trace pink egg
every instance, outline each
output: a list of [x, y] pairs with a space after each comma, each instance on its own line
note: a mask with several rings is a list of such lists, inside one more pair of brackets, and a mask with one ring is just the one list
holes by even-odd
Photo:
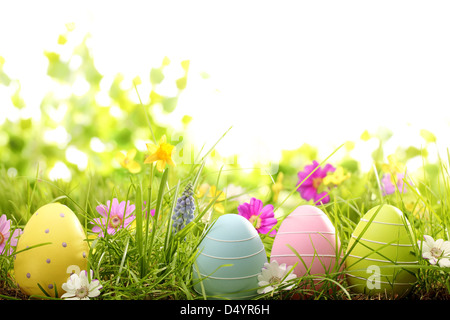
[[[318, 208], [310, 205], [303, 205], [298, 207], [286, 217], [281, 224], [275, 237], [271, 252], [271, 261], [276, 260], [279, 264], [286, 263], [287, 267], [298, 263], [293, 272], [299, 277], [307, 275], [318, 275], [323, 276], [330, 273], [338, 272], [339, 264], [339, 259], [335, 258], [341, 256], [340, 246], [340, 242], [335, 232], [335, 228], [330, 220], [324, 212]], [[302, 261], [298, 258], [297, 253], [301, 257]]]

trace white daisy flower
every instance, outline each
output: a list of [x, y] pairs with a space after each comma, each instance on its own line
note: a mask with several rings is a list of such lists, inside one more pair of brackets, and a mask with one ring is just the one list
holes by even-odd
[[[275, 260], [269, 263], [265, 263], [261, 273], [258, 276], [258, 284], [260, 288], [256, 291], [260, 294], [267, 293], [276, 289], [281, 285], [297, 277], [294, 273], [289, 273], [292, 266], [287, 267], [285, 263], [280, 265]], [[283, 290], [290, 290], [295, 285], [293, 284], [289, 286], [283, 286]]]
[[434, 265], [438, 263], [440, 267], [450, 267], [450, 242], [439, 239], [435, 241], [431, 236], [424, 235], [424, 241], [422, 241], [422, 257], [428, 260], [430, 264]]
[[[98, 279], [93, 279], [90, 283], [86, 271], [82, 270], [79, 274], [74, 273], [71, 275], [66, 283], [62, 284], [62, 288], [67, 292], [60, 297], [69, 300], [88, 300], [99, 295], [102, 287]], [[92, 279], [94, 271], [90, 270], [90, 278]]]

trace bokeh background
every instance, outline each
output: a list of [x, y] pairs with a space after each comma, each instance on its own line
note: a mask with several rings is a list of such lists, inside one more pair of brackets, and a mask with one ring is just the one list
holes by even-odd
[[442, 1], [153, 1], [1, 1], [0, 6], [0, 162], [10, 176], [35, 176], [37, 168], [43, 177], [68, 180], [88, 170], [106, 176], [119, 167], [114, 154], [134, 148], [138, 150], [137, 160], [144, 161], [145, 143], [152, 141], [152, 134], [158, 138], [164, 133], [183, 150], [174, 160], [190, 161], [189, 150], [211, 147], [227, 131], [215, 150], [224, 162], [238, 162], [243, 169], [259, 165], [276, 173], [281, 161], [294, 161], [286, 153], [313, 148], [311, 158], [323, 159], [340, 145], [346, 143], [333, 158], [352, 157], [362, 170], [369, 170], [375, 157], [384, 162], [388, 154], [395, 153], [412, 168], [422, 166], [421, 152], [425, 147], [430, 160], [447, 154], [449, 133], [450, 44], [447, 40], [450, 32], [450, 3]]

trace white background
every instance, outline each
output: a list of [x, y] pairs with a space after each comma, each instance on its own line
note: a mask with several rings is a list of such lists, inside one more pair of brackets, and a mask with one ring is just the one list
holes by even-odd
[[[0, 55], [6, 59], [5, 70], [12, 78], [20, 79], [24, 98], [31, 112], [47, 90], [45, 78], [47, 63], [42, 51], [54, 48], [58, 35], [65, 31], [65, 23], [75, 22], [78, 32], [92, 34], [91, 45], [98, 70], [106, 76], [122, 72], [132, 77], [143, 72], [146, 78], [151, 67], [159, 65], [165, 55], [174, 61], [191, 60], [188, 86], [174, 114], [166, 120], [176, 125], [185, 113], [194, 118], [190, 126], [193, 139], [200, 144], [213, 142], [230, 127], [234, 127], [217, 148], [223, 155], [238, 153], [242, 160], [277, 160], [282, 149], [295, 149], [306, 143], [318, 146], [322, 156], [330, 154], [336, 147], [348, 140], [356, 142], [355, 157], [369, 162], [371, 150], [358, 139], [364, 130], [375, 132], [380, 125], [390, 128], [395, 134], [386, 147], [392, 151], [398, 146], [422, 146], [424, 141], [419, 134], [420, 129], [428, 129], [437, 136], [439, 147], [445, 150], [449, 142], [450, 44], [450, 3], [446, 1], [334, 1], [0, 1]], [[206, 71], [211, 77], [205, 80], [198, 75]]]

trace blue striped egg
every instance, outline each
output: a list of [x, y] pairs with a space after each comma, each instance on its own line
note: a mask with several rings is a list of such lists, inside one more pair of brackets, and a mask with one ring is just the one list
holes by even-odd
[[226, 214], [219, 217], [207, 233], [199, 245], [198, 250], [198, 255], [193, 266], [193, 278], [194, 290], [198, 293], [212, 299], [245, 299], [253, 297], [257, 294], [258, 282], [258, 276], [267, 260], [265, 248], [255, 228], [248, 220], [241, 216], [236, 214]]

